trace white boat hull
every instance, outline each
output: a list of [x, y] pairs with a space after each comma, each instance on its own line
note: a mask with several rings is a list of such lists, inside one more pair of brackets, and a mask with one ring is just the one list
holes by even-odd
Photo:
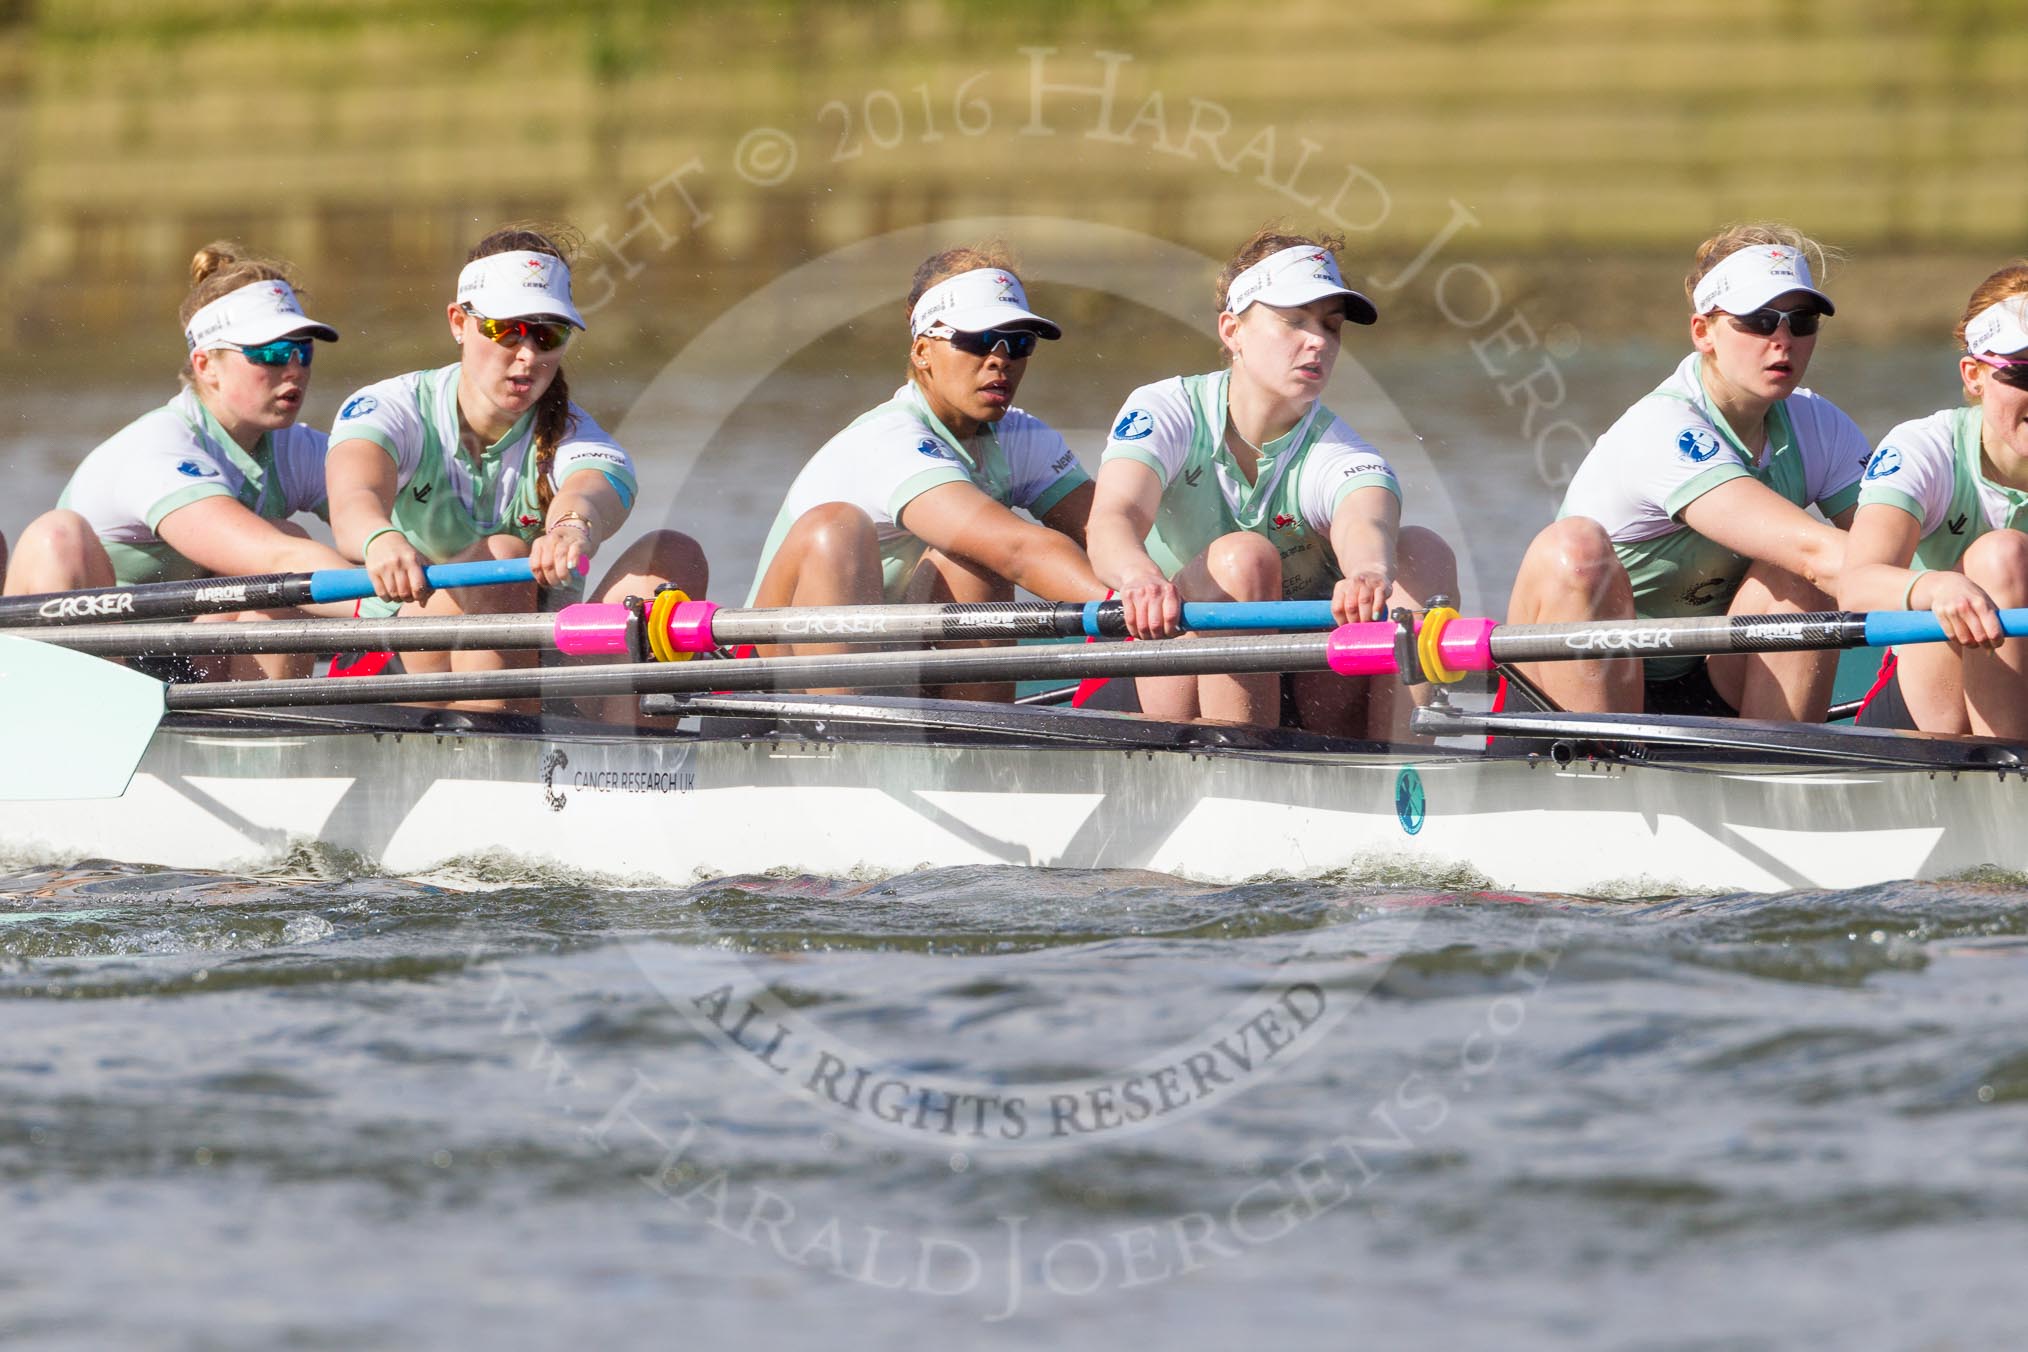
[[2028, 789], [2019, 773], [1743, 764], [1692, 769], [1433, 750], [1425, 755], [1166, 749], [771, 738], [714, 740], [358, 731], [254, 734], [177, 726], [158, 733], [125, 795], [117, 800], [23, 802], [0, 806], [0, 844], [15, 861], [99, 857], [176, 867], [246, 869], [270, 865], [304, 842], [320, 842], [388, 872], [414, 876], [509, 860], [615, 878], [686, 882], [699, 876], [781, 870], [845, 875], [971, 864], [1146, 869], [1210, 880], [1339, 873], [1439, 885], [1618, 894], [1720, 889], [1849, 888], [1893, 879], [1946, 877], [1985, 867], [2028, 872]]

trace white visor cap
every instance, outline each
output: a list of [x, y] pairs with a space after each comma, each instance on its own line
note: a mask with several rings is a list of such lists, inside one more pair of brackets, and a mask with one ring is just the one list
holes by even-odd
[[1060, 326], [1030, 311], [1023, 287], [1011, 272], [996, 267], [967, 271], [941, 281], [925, 291], [912, 310], [910, 324], [911, 338], [918, 337], [939, 323], [959, 332], [978, 333], [994, 329], [1026, 329], [1052, 341], [1061, 337]]
[[1249, 266], [1232, 281], [1225, 310], [1238, 315], [1256, 301], [1276, 308], [1297, 308], [1330, 296], [1343, 296], [1347, 320], [1368, 326], [1377, 320], [1377, 309], [1369, 298], [1345, 285], [1331, 251], [1311, 244], [1284, 249]]
[[1786, 245], [1752, 245], [1733, 251], [1712, 268], [1698, 284], [1692, 296], [1696, 314], [1707, 314], [1720, 310], [1733, 315], [1752, 313], [1785, 293], [1801, 291], [1815, 298], [1825, 316], [1836, 313], [1830, 298], [1815, 288], [1809, 266], [1801, 251]]
[[2028, 306], [2028, 295], [2017, 294], [2004, 298], [1983, 310], [1966, 326], [1966, 351], [1972, 355], [1989, 354], [2007, 356], [2028, 349], [2028, 315], [2024, 315], [2024, 306]]
[[587, 326], [572, 301], [570, 269], [561, 259], [543, 252], [511, 251], [486, 256], [468, 262], [460, 272], [455, 299], [478, 315], [493, 319], [524, 319], [543, 315], [560, 319], [583, 331]]
[[285, 281], [266, 280], [244, 285], [198, 309], [184, 330], [189, 351], [227, 346], [237, 347], [258, 346], [281, 338], [300, 335], [336, 342], [340, 335], [334, 327], [307, 318], [292, 287]]

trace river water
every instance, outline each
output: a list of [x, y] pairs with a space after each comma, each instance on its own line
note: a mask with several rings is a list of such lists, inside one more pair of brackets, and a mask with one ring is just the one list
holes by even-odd
[[[763, 1347], [872, 1346], [924, 1339], [984, 1347], [1242, 1344], [1729, 1348], [1998, 1345], [2016, 1334], [2028, 1141], [2028, 891], [2007, 878], [1821, 893], [1599, 900], [1328, 879], [1213, 888], [1155, 875], [974, 868], [883, 879], [731, 878], [652, 890], [550, 875], [404, 881], [308, 850], [257, 876], [190, 874], [25, 857], [0, 861], [0, 1162], [10, 1260], [0, 1278], [0, 1339], [33, 1348], [648, 1347], [734, 1336]], [[833, 372], [820, 344], [784, 356], [773, 380], [723, 407], [672, 371], [574, 374], [581, 398], [631, 445], [644, 468], [643, 516], [695, 529], [715, 558], [717, 595], [737, 601], [787, 475], [824, 436], [890, 389], [892, 371]], [[1530, 446], [1517, 409], [1464, 345], [1344, 364], [1331, 399], [1404, 469], [1410, 509], [1461, 547], [1468, 607], [1499, 612], [1520, 548], [1555, 508], [1555, 467]], [[0, 520], [9, 534], [53, 499], [77, 454], [169, 391], [132, 383], [22, 394], [0, 448], [15, 475]], [[1926, 352], [1853, 350], [1812, 373], [1872, 433], [1950, 401], [1949, 366]], [[1023, 398], [1091, 453], [1127, 387], [1179, 366], [1165, 353], [1120, 371], [1037, 365]], [[1598, 346], [1571, 359], [1569, 416], [1594, 435], [1674, 363], [1670, 350]], [[325, 420], [354, 381], [317, 386], [311, 416]]]
[[2028, 1166], [2028, 891], [2001, 879], [1823, 893], [1600, 901], [1323, 880], [1212, 887], [1144, 874], [965, 868], [872, 881], [746, 876], [651, 891], [507, 876], [480, 890], [366, 876], [306, 854], [277, 875], [222, 876], [17, 864], [0, 882], [0, 1154], [11, 1259], [0, 1285], [0, 1337], [32, 1347], [685, 1346], [728, 1335], [759, 1346], [1109, 1346], [1158, 1338], [1163, 1345], [1822, 1348], [2003, 1346], [2018, 1328]]

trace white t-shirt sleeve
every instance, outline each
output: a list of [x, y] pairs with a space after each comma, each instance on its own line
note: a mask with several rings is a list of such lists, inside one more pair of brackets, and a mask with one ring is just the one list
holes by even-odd
[[1751, 471], [1728, 440], [1719, 434], [1700, 411], [1679, 399], [1653, 393], [1636, 403], [1598, 440], [1571, 480], [1559, 516], [1583, 516], [1598, 521], [1616, 542], [1650, 540], [1683, 528], [1676, 515], [1702, 494], [1733, 478], [1750, 477]]
[[1041, 420], [1014, 408], [1000, 422], [995, 431], [1010, 474], [1010, 506], [1023, 509], [1039, 517], [1090, 478], [1061, 434]]
[[1305, 457], [1302, 477], [1297, 486], [1299, 511], [1309, 529], [1328, 536], [1332, 517], [1347, 495], [1361, 488], [1376, 487], [1387, 489], [1399, 501], [1402, 495], [1398, 477], [1382, 455], [1339, 418], [1319, 437]]
[[1192, 450], [1195, 420], [1191, 399], [1181, 377], [1174, 377], [1135, 389], [1116, 416], [1101, 456], [1101, 463], [1126, 458], [1146, 465], [1156, 472], [1165, 488], [1183, 471]]
[[323, 430], [298, 424], [270, 435], [276, 472], [279, 476], [286, 516], [307, 512], [328, 518], [325, 467], [328, 439]]
[[427, 439], [416, 387], [417, 381], [435, 373], [427, 372], [399, 376], [364, 387], [342, 403], [329, 438], [333, 445], [352, 439], [364, 439], [380, 446], [395, 460], [399, 485], [404, 487], [419, 469]]
[[1873, 447], [1855, 422], [1832, 403], [1807, 391], [1800, 391], [1787, 402], [1792, 424], [1806, 457], [1806, 487], [1810, 500], [1830, 518], [1855, 505], [1863, 475], [1872, 458]]
[[1955, 446], [1948, 412], [1899, 424], [1889, 431], [1869, 460], [1861, 481], [1858, 499], [1860, 506], [1882, 504], [1897, 507], [1918, 519], [1924, 537], [1943, 526], [1955, 489]]
[[178, 508], [209, 496], [236, 497], [237, 471], [214, 454], [192, 431], [174, 402], [134, 421], [89, 453], [79, 465], [62, 495], [61, 504], [85, 517], [100, 538], [125, 543], [153, 543], [158, 522]]
[[580, 470], [593, 469], [604, 474], [619, 493], [624, 505], [630, 508], [638, 490], [636, 474], [630, 456], [590, 415], [573, 404], [574, 420], [570, 434], [558, 447], [551, 471], [553, 486], [560, 488], [565, 480]]
[[952, 482], [971, 482], [971, 476], [953, 452], [923, 424], [904, 409], [889, 404], [840, 431], [811, 458], [792, 485], [784, 506], [793, 519], [824, 503], [841, 502], [859, 507], [882, 530], [898, 529], [900, 508], [929, 488]]

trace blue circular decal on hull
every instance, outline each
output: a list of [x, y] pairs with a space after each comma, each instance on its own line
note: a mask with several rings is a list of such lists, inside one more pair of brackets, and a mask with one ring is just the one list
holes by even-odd
[[1412, 767], [1404, 767], [1399, 771], [1395, 784], [1395, 804], [1398, 820], [1404, 831], [1411, 835], [1419, 833], [1425, 821], [1425, 791], [1418, 772]]

